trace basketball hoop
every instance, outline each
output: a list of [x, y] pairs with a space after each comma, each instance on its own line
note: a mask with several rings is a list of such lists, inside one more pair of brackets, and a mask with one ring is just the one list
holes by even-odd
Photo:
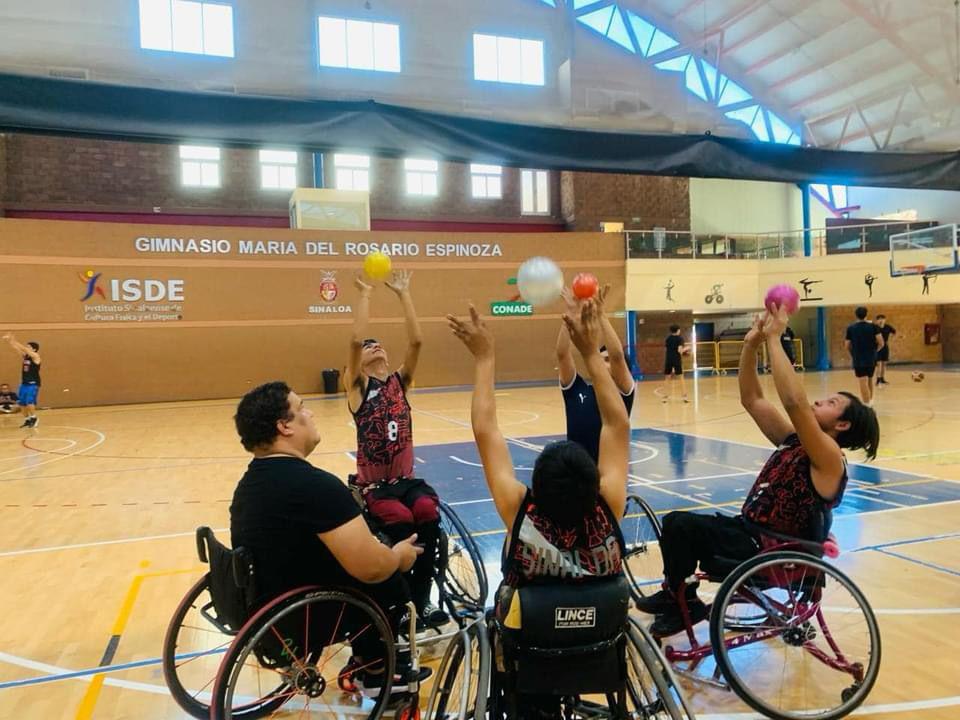
[[902, 266], [900, 272], [905, 275], [925, 274], [926, 270], [926, 265], [921, 264], [917, 265], [908, 265]]

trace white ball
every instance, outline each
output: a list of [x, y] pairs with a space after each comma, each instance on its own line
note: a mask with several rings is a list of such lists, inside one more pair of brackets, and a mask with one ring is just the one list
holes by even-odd
[[551, 304], [559, 297], [563, 287], [563, 275], [561, 270], [554, 261], [546, 257], [538, 256], [529, 259], [520, 266], [517, 275], [517, 284], [520, 295], [527, 302], [535, 306]]

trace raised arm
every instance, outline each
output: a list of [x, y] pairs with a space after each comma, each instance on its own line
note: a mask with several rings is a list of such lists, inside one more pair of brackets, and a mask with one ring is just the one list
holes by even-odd
[[[576, 368], [572, 353], [572, 345], [568, 331], [565, 325], [561, 323], [556, 345], [556, 357], [558, 365], [558, 372], [559, 382], [562, 388], [568, 388], [576, 377]], [[569, 288], [564, 288], [561, 294], [568, 313], [573, 313], [579, 306]]]
[[359, 297], [354, 307], [354, 322], [350, 340], [348, 360], [344, 377], [344, 385], [347, 393], [348, 405], [352, 408], [356, 408], [363, 393], [363, 385], [361, 369], [361, 360], [363, 341], [366, 337], [369, 318], [370, 299], [373, 287], [358, 277], [353, 282], [359, 293]]
[[607, 315], [605, 303], [611, 286], [607, 283], [597, 292], [597, 306], [601, 324], [602, 334], [602, 344], [606, 347], [609, 359], [609, 369], [615, 384], [621, 394], [629, 394], [635, 386], [634, 379], [626, 360], [621, 341]]
[[407, 348], [400, 371], [404, 387], [408, 387], [413, 379], [417, 365], [422, 344], [422, 333], [410, 293], [409, 288], [412, 271], [401, 270], [394, 273], [391, 281], [385, 284], [396, 293], [401, 302], [403, 310], [408, 341]]
[[2, 336], [8, 343], [14, 351], [21, 355], [26, 355], [32, 359], [35, 363], [40, 364], [41, 360], [39, 354], [30, 347], [19, 342], [15, 338], [10, 332]]
[[475, 358], [475, 381], [471, 409], [471, 419], [474, 436], [483, 466], [485, 478], [496, 508], [506, 528], [509, 532], [526, 493], [526, 487], [516, 479], [512, 460], [505, 439], [498, 426], [494, 388], [495, 366], [494, 339], [472, 303], [469, 307], [470, 318], [461, 320], [447, 314], [448, 323], [454, 335], [461, 340]]
[[774, 313], [766, 313], [763, 327], [771, 370], [779, 397], [811, 461], [811, 478], [818, 493], [826, 499], [831, 499], [837, 494], [844, 467], [843, 454], [837, 442], [821, 428], [800, 381], [784, 351], [779, 340], [788, 318], [785, 310], [781, 307]]
[[795, 430], [781, 412], [764, 397], [757, 372], [757, 354], [764, 339], [759, 316], [756, 316], [753, 325], [745, 337], [739, 363], [738, 378], [741, 404], [767, 438], [775, 445], [780, 445], [785, 438]]
[[599, 445], [598, 469], [600, 478], [600, 493], [616, 517], [622, 516], [625, 508], [630, 426], [626, 410], [619, 391], [599, 354], [600, 320], [595, 301], [589, 300], [583, 303], [579, 317], [564, 314], [563, 318], [573, 343], [582, 356], [593, 381], [594, 390], [602, 423]]

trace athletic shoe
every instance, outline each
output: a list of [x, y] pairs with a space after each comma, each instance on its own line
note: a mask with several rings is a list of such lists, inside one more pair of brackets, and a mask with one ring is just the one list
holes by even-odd
[[[677, 598], [673, 591], [664, 588], [654, 594], [646, 596], [635, 602], [636, 607], [642, 612], [649, 614], [658, 615], [679, 609]], [[698, 583], [687, 586], [685, 591], [688, 603], [696, 603], [700, 602], [697, 596]]]
[[37, 426], [38, 420], [37, 416], [33, 416], [25, 419], [23, 423], [20, 427], [23, 428], [33, 428]]
[[449, 617], [447, 613], [438, 607], [428, 602], [419, 613], [419, 619], [422, 619], [428, 626], [437, 627], [444, 625], [449, 621]]
[[[656, 637], [666, 637], [684, 631], [686, 627], [680, 608], [675, 605], [673, 609], [668, 612], [657, 615], [655, 620], [649, 628], [652, 635]], [[694, 625], [708, 618], [710, 613], [708, 606], [699, 600], [687, 603], [691, 624]]]
[[[432, 670], [427, 667], [422, 667], [415, 671], [406, 662], [398, 666], [394, 674], [391, 689], [391, 696], [393, 696], [415, 692], [419, 689], [419, 684], [431, 676]], [[364, 696], [371, 697], [378, 697], [382, 691], [386, 673], [373, 673], [365, 671], [357, 674], [356, 679], [357, 687]]]

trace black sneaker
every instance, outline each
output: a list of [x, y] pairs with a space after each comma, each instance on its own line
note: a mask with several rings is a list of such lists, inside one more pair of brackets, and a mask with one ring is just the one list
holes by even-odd
[[[659, 638], [673, 635], [685, 630], [686, 626], [679, 606], [675, 605], [670, 611], [658, 615], [649, 628], [652, 635]], [[699, 600], [687, 602], [687, 606], [692, 626], [710, 617], [709, 607]]]
[[31, 417], [27, 417], [23, 423], [20, 427], [23, 428], [32, 428], [36, 427], [38, 420], [36, 416]]
[[647, 614], [658, 615], [667, 612], [678, 607], [676, 597], [670, 590], [663, 589], [651, 595], [645, 596], [635, 602], [638, 610]]
[[[418, 691], [420, 684], [432, 675], [432, 670], [427, 667], [421, 667], [415, 672], [409, 664], [401, 664], [395, 671], [391, 688], [391, 696], [413, 693]], [[366, 671], [359, 673], [356, 677], [356, 683], [358, 688], [363, 695], [369, 697], [377, 697], [381, 694], [385, 678], [385, 673], [373, 673]]]
[[449, 621], [449, 617], [447, 613], [438, 607], [428, 602], [418, 614], [420, 619], [428, 626], [437, 627], [444, 625]]

